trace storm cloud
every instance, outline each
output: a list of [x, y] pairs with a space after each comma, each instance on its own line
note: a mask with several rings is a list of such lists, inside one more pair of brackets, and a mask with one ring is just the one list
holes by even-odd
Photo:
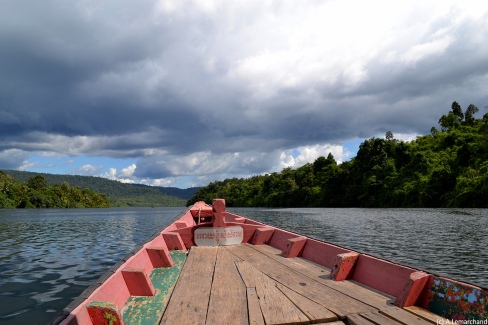
[[[488, 103], [488, 5], [477, 1], [410, 1], [402, 4], [385, 1], [198, 1], [146, 0], [134, 2], [125, 0], [47, 1], [5, 0], [0, 5], [0, 168], [28, 169], [30, 155], [54, 154], [76, 159], [78, 155], [119, 159], [133, 158], [135, 162], [120, 172], [120, 180], [138, 179], [150, 184], [178, 184], [178, 179], [192, 177], [191, 185], [201, 185], [216, 179], [278, 171], [285, 166], [299, 166], [331, 151], [339, 162], [354, 155], [343, 146], [349, 140], [383, 135], [387, 131], [405, 135], [426, 134], [456, 99], [465, 109], [471, 102], [481, 108]], [[92, 166], [85, 169], [116, 179], [118, 174], [112, 169], [103, 173], [101, 168]]]

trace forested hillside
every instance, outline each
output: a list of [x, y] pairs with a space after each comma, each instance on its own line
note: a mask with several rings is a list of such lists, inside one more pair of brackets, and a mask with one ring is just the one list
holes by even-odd
[[214, 198], [225, 198], [227, 206], [308, 207], [488, 207], [488, 113], [480, 119], [473, 117], [478, 111], [477, 106], [471, 105], [463, 112], [458, 102], [453, 102], [450, 111], [439, 119], [440, 130], [433, 126], [430, 134], [417, 137], [415, 141], [405, 142], [396, 140], [391, 132], [387, 132], [385, 138], [372, 138], [364, 141], [360, 146], [357, 156], [349, 161], [337, 164], [333, 156], [319, 157], [313, 162], [296, 169], [286, 168], [280, 173], [275, 173], [243, 179], [228, 179], [210, 184], [200, 189], [188, 203], [198, 200], [209, 202]]
[[64, 175], [60, 175], [9, 170], [4, 170], [5, 173], [11, 176], [16, 180], [23, 183], [27, 182], [29, 179], [37, 175], [41, 176], [47, 181], [47, 185], [61, 184], [66, 183], [73, 187], [88, 188], [93, 191], [105, 194], [114, 206], [184, 206], [187, 200], [196, 192], [198, 188], [191, 188], [185, 189], [158, 187], [153, 187], [140, 184], [127, 184], [116, 181], [98, 177], [86, 176]]
[[26, 182], [19, 182], [2, 171], [0, 171], [0, 208], [105, 208], [111, 206], [105, 195], [93, 191], [87, 188], [82, 189], [77, 187], [73, 187], [66, 183], [48, 186], [47, 182], [43, 176], [37, 175], [31, 178]]

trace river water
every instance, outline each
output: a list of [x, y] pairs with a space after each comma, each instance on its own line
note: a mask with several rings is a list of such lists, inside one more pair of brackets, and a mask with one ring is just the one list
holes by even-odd
[[[46, 324], [86, 288], [114, 264], [153, 234], [168, 225], [184, 208], [113, 208], [108, 209], [50, 210], [0, 210], [0, 324]], [[488, 209], [343, 209], [303, 208], [291, 209], [229, 208], [228, 210], [271, 225], [417, 268], [488, 287]]]

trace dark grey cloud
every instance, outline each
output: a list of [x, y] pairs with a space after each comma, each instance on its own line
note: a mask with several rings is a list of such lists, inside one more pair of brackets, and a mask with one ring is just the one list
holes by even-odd
[[[198, 175], [202, 176], [261, 173], [281, 167], [293, 149], [320, 151], [348, 140], [376, 136], [390, 130], [395, 133], [420, 134], [428, 132], [455, 99], [465, 108], [471, 103], [482, 107], [487, 104], [488, 68], [488, 18], [486, 5], [474, 10], [472, 5], [441, 2], [426, 8], [420, 3], [405, 4], [399, 9], [387, 5], [383, 13], [357, 2], [361, 16], [343, 4], [311, 1], [282, 3], [197, 1], [86, 1], [74, 3], [49, 0], [38, 3], [7, 0], [0, 5], [0, 147], [2, 168], [20, 167], [29, 152], [48, 152], [75, 156], [80, 155], [138, 159], [137, 168], [129, 169], [138, 177], [159, 178]], [[16, 158], [4, 159], [16, 149]], [[345, 13], [352, 19], [340, 19]]]

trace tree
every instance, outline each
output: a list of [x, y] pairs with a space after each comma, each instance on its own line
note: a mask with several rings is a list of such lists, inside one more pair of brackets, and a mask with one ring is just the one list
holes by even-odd
[[439, 132], [437, 129], [438, 128], [432, 127], [430, 131], [431, 135], [435, 137], [436, 136], [440, 133]]
[[455, 128], [460, 125], [460, 121], [458, 117], [453, 112], [449, 112], [447, 116], [445, 115], [444, 115], [439, 119], [438, 123], [440, 124], [442, 131], [449, 131]]
[[479, 110], [475, 105], [471, 104], [470, 104], [466, 110], [465, 115], [465, 124], [472, 126], [474, 123], [475, 117], [474, 119], [474, 114], [478, 112]]
[[458, 117], [458, 119], [460, 122], [464, 119], [464, 115], [462, 111], [461, 106], [455, 101], [454, 101], [451, 106], [452, 111], [454, 115]]
[[47, 187], [47, 183], [46, 179], [42, 176], [40, 175], [36, 175], [36, 176], [29, 179], [27, 184], [29, 188], [39, 191], [43, 191]]
[[392, 141], [394, 138], [393, 133], [391, 131], [387, 131], [385, 135], [386, 140], [388, 141]]

